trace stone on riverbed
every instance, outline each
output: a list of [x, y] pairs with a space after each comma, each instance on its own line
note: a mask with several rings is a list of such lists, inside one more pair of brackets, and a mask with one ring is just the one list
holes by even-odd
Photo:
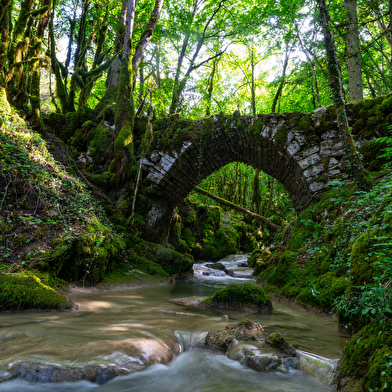
[[[134, 372], [143, 370], [152, 365], [158, 363], [167, 364], [181, 353], [181, 348], [177, 338], [169, 334], [156, 338], [134, 338], [123, 340], [117, 342], [105, 341], [97, 341], [97, 343], [79, 347], [80, 355], [81, 359], [69, 364], [50, 363], [50, 361], [16, 361], [10, 364], [6, 370], [0, 376], [0, 382], [6, 381], [17, 378], [21, 378], [29, 381], [46, 382], [54, 382], [86, 380], [100, 384], [103, 384], [117, 376], [130, 374]], [[83, 357], [86, 352], [92, 354], [97, 353], [93, 360], [84, 361]], [[98, 355], [104, 351], [108, 355]]]
[[225, 265], [219, 262], [214, 262], [216, 263], [205, 264], [205, 266], [212, 269], [219, 270], [224, 272], [228, 275], [230, 271], [227, 269]]
[[231, 359], [239, 361], [242, 364], [260, 372], [271, 371], [277, 371], [287, 373], [290, 369], [297, 369], [298, 365], [297, 352], [286, 341], [280, 334], [276, 334], [268, 336], [261, 325], [247, 320], [243, 320], [233, 327], [222, 330], [214, 330], [209, 332], [205, 339], [205, 346], [222, 351]]

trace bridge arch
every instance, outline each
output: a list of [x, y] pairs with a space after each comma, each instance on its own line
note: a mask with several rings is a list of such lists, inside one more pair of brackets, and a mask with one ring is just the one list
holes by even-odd
[[148, 188], [148, 194], [153, 203], [149, 213], [148, 224], [152, 230], [165, 230], [167, 220], [173, 209], [180, 204], [201, 180], [231, 162], [242, 162], [259, 169], [275, 178], [287, 189], [297, 213], [309, 206], [313, 199], [324, 192], [330, 180], [335, 178], [344, 179], [348, 177], [342, 143], [338, 135], [335, 112], [332, 107], [326, 107], [307, 114], [297, 112], [254, 116], [226, 115], [215, 115], [200, 121], [173, 119], [165, 119], [153, 128], [155, 135], [150, 155], [142, 161], [148, 173], [144, 180]]

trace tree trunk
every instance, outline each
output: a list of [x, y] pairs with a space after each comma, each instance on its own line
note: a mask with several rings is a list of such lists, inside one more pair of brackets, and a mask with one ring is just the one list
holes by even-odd
[[[129, 53], [123, 52], [124, 56], [121, 63], [120, 78], [117, 93], [115, 120], [116, 139], [114, 144], [115, 154], [116, 182], [124, 182], [134, 175], [136, 163], [133, 146], [133, 128], [135, 115], [135, 111], [133, 97], [133, 82], [147, 45], [153, 35], [163, 4], [163, 0], [156, 0], [155, 5], [145, 29], [136, 47], [132, 62], [129, 58]], [[131, 16], [127, 12], [127, 19]], [[133, 34], [131, 30], [130, 36]]]
[[69, 68], [71, 59], [73, 42], [76, 23], [76, 11], [75, 9], [74, 19], [69, 19], [70, 26], [69, 39], [67, 53], [66, 61], [65, 62], [64, 78], [64, 82], [65, 90], [67, 87], [67, 81], [69, 72]]
[[11, 18], [12, 0], [0, 0], [0, 61], [0, 87], [4, 85], [5, 78], [6, 72], [6, 64], [8, 48], [10, 43], [10, 36]]
[[315, 88], [317, 100], [318, 108], [321, 108], [321, 102], [319, 89], [317, 76], [316, 71], [316, 69], [314, 65], [312, 65], [313, 76], [315, 85]]
[[8, 71], [5, 80], [5, 85], [9, 101], [11, 105], [19, 109], [23, 109], [23, 105], [27, 100], [26, 81], [27, 75], [24, 71], [24, 66], [23, 61], [28, 51], [30, 42], [30, 36], [32, 19], [30, 13], [34, 6], [34, 0], [23, 0], [20, 5], [20, 9], [18, 17], [12, 29], [12, 38], [8, 50], [7, 58], [8, 62]]
[[125, 22], [128, 0], [122, 0], [122, 7], [121, 11], [118, 25], [117, 30], [114, 50], [113, 55], [115, 58], [108, 72], [106, 83], [106, 88], [108, 92], [112, 87], [117, 88], [119, 81], [120, 72], [121, 66], [121, 56], [119, 55], [122, 51], [122, 45], [124, 40]]
[[40, 69], [41, 63], [41, 54], [43, 43], [44, 33], [50, 17], [50, 11], [53, 6], [53, 0], [44, 0], [42, 3], [42, 7], [47, 7], [46, 11], [41, 14], [36, 33], [32, 47], [30, 62], [31, 86], [30, 91], [30, 100], [32, 112], [32, 126], [39, 131], [42, 131], [43, 127], [43, 121], [41, 116], [40, 85], [40, 79], [41, 73]]
[[253, 211], [256, 211], [256, 213], [259, 213], [260, 209], [260, 193], [259, 186], [260, 182], [259, 180], [260, 170], [256, 168], [255, 170], [254, 168], [254, 177], [252, 193], [251, 207], [249, 208]]
[[274, 184], [275, 180], [273, 177], [271, 178], [270, 189], [269, 198], [268, 203], [266, 209], [265, 216], [267, 219], [270, 215], [270, 214], [272, 203], [274, 191]]
[[344, 0], [345, 14], [345, 19], [347, 27], [346, 29], [347, 63], [349, 86], [349, 90], [350, 100], [357, 102], [363, 98], [363, 85], [362, 81], [361, 58], [359, 37], [359, 33], [357, 11], [357, 5], [356, 0]]
[[282, 93], [286, 77], [286, 73], [288, 62], [290, 55], [291, 49], [288, 48], [288, 43], [287, 45], [283, 67], [281, 81], [278, 88], [274, 98], [271, 110], [272, 114], [276, 111], [276, 107], [278, 100], [280, 97]]
[[122, 59], [127, 58], [128, 58], [131, 50], [132, 37], [134, 24], [135, 14], [137, 2], [136, 0], [128, 0], [127, 6], [126, 17], [125, 29], [123, 47], [122, 55]]
[[251, 53], [251, 99], [252, 115], [255, 116], [256, 116], [256, 106], [255, 87], [255, 78], [254, 74], [255, 68], [254, 53], [254, 49], [252, 46]]
[[207, 100], [206, 111], [206, 116], [210, 116], [211, 112], [211, 104], [213, 91], [214, 85], [214, 78], [216, 70], [218, 60], [214, 60], [212, 66], [212, 70], [209, 81], [208, 88]]
[[220, 203], [221, 204], [226, 206], [230, 208], [248, 215], [252, 218], [263, 222], [267, 224], [276, 229], [280, 229], [281, 227], [268, 219], [244, 208], [228, 201], [222, 198], [216, 196], [209, 193], [203, 189], [197, 186], [196, 186], [194, 190], [199, 193], [203, 194]]
[[343, 87], [341, 82], [339, 68], [329, 24], [329, 15], [326, 7], [325, 0], [318, 0], [320, 11], [321, 20], [324, 37], [324, 41], [326, 49], [329, 74], [329, 81], [337, 117], [338, 130], [342, 141], [345, 153], [345, 158], [348, 165], [348, 171], [351, 176], [359, 182], [360, 187], [368, 191], [372, 185], [372, 183], [368, 173], [364, 170], [360, 156], [356, 149], [351, 135], [343, 99]]
[[[180, 77], [182, 65], [184, 60], [190, 37], [190, 32], [187, 32], [184, 38], [179, 57], [177, 63], [176, 72], [174, 82], [171, 105], [169, 111], [170, 115], [175, 113], [178, 106], [179, 101], [181, 92], [180, 91]], [[194, 16], [194, 14], [193, 13], [192, 16], [192, 20]]]
[[371, 82], [368, 74], [364, 68], [364, 72], [368, 86], [372, 96], [372, 98], [376, 98], [376, 92]]

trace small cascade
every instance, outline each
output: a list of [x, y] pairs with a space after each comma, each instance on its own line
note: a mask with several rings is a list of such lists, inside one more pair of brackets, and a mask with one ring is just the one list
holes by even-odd
[[197, 332], [179, 331], [175, 331], [175, 335], [178, 340], [179, 343], [181, 348], [181, 353], [187, 351], [189, 351], [196, 348], [203, 348], [204, 346], [204, 341], [207, 334], [207, 332]]
[[310, 353], [298, 350], [299, 356], [299, 370], [311, 376], [319, 381], [323, 385], [328, 385], [332, 384], [333, 380], [333, 373], [338, 361], [337, 359], [330, 359], [326, 358]]
[[[249, 255], [242, 254], [240, 255], [230, 255], [216, 263], [208, 262], [194, 264], [193, 268], [195, 277], [198, 279], [215, 281], [221, 279], [225, 280], [225, 283], [228, 284], [240, 281], [250, 280], [254, 280], [252, 277], [253, 269], [247, 266], [247, 260]], [[217, 268], [212, 268], [212, 264], [219, 265]]]

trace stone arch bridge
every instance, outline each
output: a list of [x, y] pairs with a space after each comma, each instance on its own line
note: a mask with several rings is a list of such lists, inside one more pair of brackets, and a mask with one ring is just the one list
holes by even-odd
[[[277, 179], [287, 189], [297, 213], [306, 208], [313, 200], [324, 192], [332, 179], [342, 180], [348, 177], [342, 142], [338, 135], [335, 109], [330, 105], [307, 114], [298, 112], [252, 116], [228, 115], [218, 114], [199, 121], [176, 118], [167, 118], [154, 125], [154, 137], [150, 154], [142, 161], [145, 170], [144, 182], [148, 187], [148, 195], [152, 202], [148, 217], [148, 226], [162, 238], [168, 227], [173, 209], [180, 204], [201, 180], [227, 164], [236, 161], [245, 163], [261, 170]], [[361, 118], [360, 113], [367, 117], [367, 111], [361, 111], [361, 106], [348, 105], [347, 110], [356, 146], [361, 147], [377, 135], [375, 126], [367, 126], [366, 119]]]

